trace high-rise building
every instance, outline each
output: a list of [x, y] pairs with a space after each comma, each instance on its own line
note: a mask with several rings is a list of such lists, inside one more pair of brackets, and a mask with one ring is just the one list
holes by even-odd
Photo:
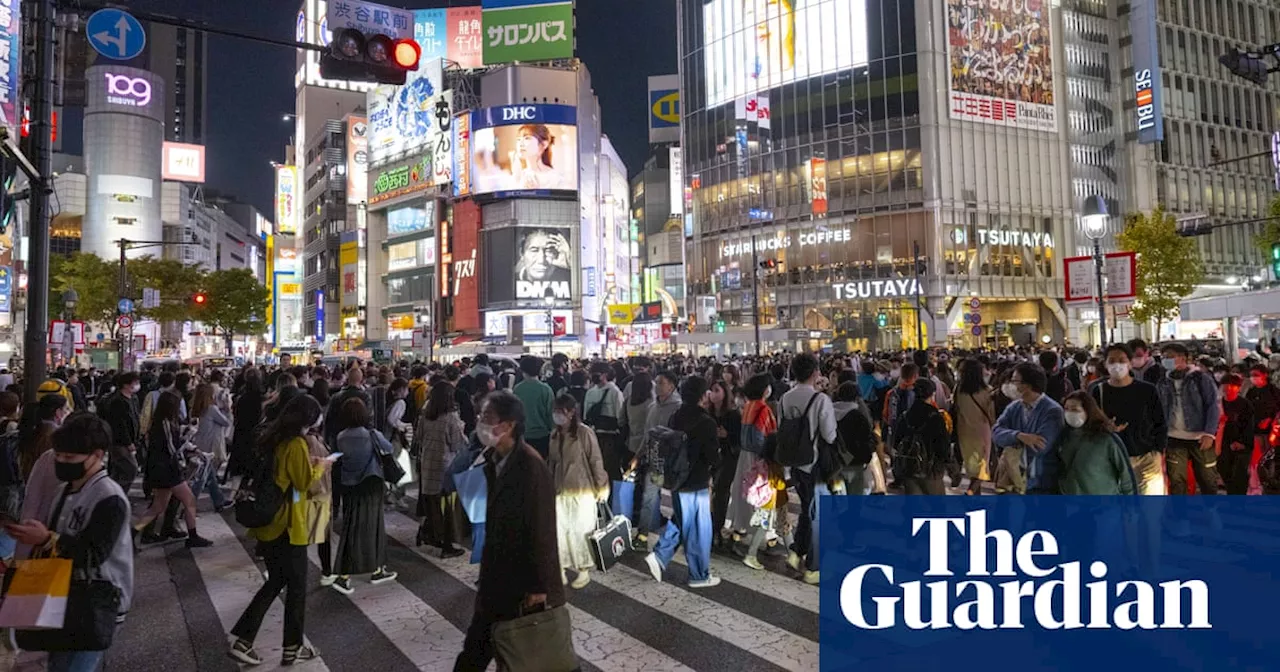
[[148, 25], [147, 59], [148, 63], [146, 67], [168, 83], [164, 99], [166, 140], [194, 144], [206, 144], [208, 140], [208, 37], [201, 31], [153, 23]]

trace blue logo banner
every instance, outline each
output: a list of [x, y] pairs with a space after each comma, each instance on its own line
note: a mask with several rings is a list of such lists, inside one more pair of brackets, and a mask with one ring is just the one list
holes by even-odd
[[959, 672], [1011, 669], [1019, 672], [1106, 671], [1279, 670], [1280, 624], [1274, 617], [1280, 604], [1280, 497], [1008, 497], [820, 496], [815, 524], [821, 561], [820, 670], [946, 671]]

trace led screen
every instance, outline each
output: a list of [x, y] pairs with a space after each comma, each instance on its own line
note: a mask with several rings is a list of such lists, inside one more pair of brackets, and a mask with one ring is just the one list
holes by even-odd
[[578, 144], [575, 107], [560, 105], [518, 105], [477, 110], [471, 118], [470, 148], [471, 156], [469, 176], [472, 195], [533, 195], [578, 190]]

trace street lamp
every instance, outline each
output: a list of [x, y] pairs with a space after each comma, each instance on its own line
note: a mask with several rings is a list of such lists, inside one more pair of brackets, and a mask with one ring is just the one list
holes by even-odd
[[550, 296], [545, 296], [544, 301], [546, 308], [546, 312], [548, 328], [548, 360], [553, 356], [553, 344], [555, 327], [554, 320], [553, 309], [555, 305], [555, 299]]
[[72, 324], [72, 320], [74, 316], [74, 311], [79, 299], [78, 293], [73, 289], [68, 289], [62, 293], [64, 330], [63, 341], [63, 353], [65, 361], [70, 364], [74, 357], [74, 330]]
[[1109, 215], [1106, 203], [1102, 197], [1096, 194], [1088, 197], [1084, 203], [1082, 213], [1082, 223], [1085, 235], [1093, 241], [1093, 245], [1100, 342], [1100, 346], [1106, 347], [1105, 291], [1103, 284], [1103, 264], [1104, 260], [1101, 249], [1101, 239], [1106, 235]]

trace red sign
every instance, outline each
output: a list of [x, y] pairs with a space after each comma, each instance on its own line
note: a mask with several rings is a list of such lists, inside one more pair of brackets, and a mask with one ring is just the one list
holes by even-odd
[[479, 304], [478, 277], [478, 244], [482, 215], [481, 208], [470, 199], [456, 201], [453, 207], [452, 241], [449, 247], [452, 261], [449, 270], [453, 286], [448, 289], [454, 298], [454, 331], [481, 331], [482, 325]]
[[956, 91], [951, 91], [952, 112], [953, 116], [959, 118], [966, 118], [971, 120], [1004, 121], [1016, 121], [1018, 117], [1018, 107], [1015, 101], [967, 95]]
[[812, 215], [824, 215], [828, 213], [828, 188], [825, 158], [815, 157], [810, 159], [811, 201]]
[[563, 316], [555, 316], [553, 319], [553, 336], [563, 336], [567, 334], [567, 318]]
[[670, 338], [672, 334], [672, 325], [665, 323], [661, 325], [661, 329], [662, 337], [664, 340]]

